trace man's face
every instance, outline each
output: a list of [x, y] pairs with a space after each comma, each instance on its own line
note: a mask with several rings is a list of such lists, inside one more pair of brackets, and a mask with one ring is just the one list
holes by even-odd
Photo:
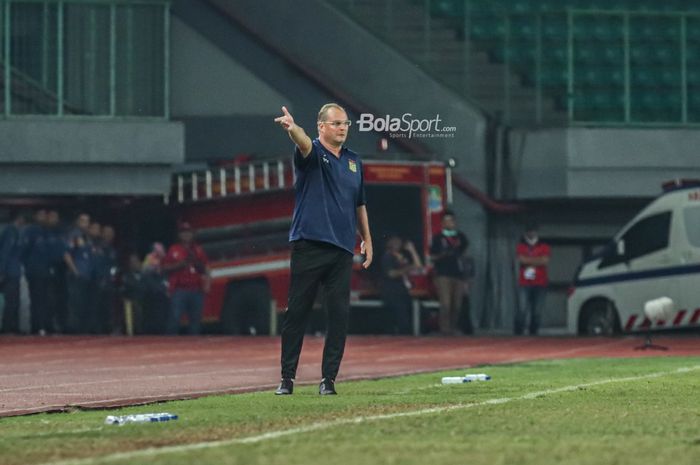
[[456, 224], [455, 219], [452, 215], [447, 215], [443, 217], [442, 221], [442, 225], [443, 229], [449, 230], [453, 230], [456, 229]]
[[90, 224], [88, 232], [89, 235], [94, 238], [99, 238], [101, 235], [101, 226], [99, 223], [93, 222], [95, 223]]
[[34, 220], [36, 224], [43, 225], [47, 223], [47, 211], [43, 209], [40, 209], [35, 212], [34, 216]]
[[50, 227], [55, 227], [59, 224], [60, 220], [60, 217], [57, 211], [53, 211], [48, 212], [47, 218], [47, 222]]
[[77, 221], [77, 225], [82, 231], [87, 232], [88, 229], [90, 225], [90, 219], [89, 215], [83, 214], [82, 214], [78, 217]]
[[188, 230], [183, 230], [179, 232], [179, 238], [181, 242], [185, 244], [189, 244], [193, 241], [194, 237], [194, 233], [192, 230], [186, 229]]
[[537, 230], [535, 229], [528, 229], [525, 233], [525, 235], [528, 239], [533, 240], [537, 238], [538, 236]]
[[344, 144], [347, 138], [349, 126], [345, 123], [349, 122], [347, 115], [344, 111], [332, 107], [327, 112], [324, 120], [318, 124], [319, 136], [322, 142], [333, 147], [339, 147]]
[[114, 240], [115, 236], [115, 232], [113, 228], [110, 226], [105, 226], [102, 230], [102, 238], [106, 243], [111, 244]]

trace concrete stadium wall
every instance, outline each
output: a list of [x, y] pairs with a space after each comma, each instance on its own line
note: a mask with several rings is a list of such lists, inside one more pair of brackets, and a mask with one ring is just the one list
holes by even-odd
[[515, 175], [517, 198], [523, 200], [562, 198], [569, 199], [590, 198], [651, 197], [661, 192], [661, 182], [676, 178], [700, 177], [700, 165], [697, 151], [700, 146], [700, 130], [691, 129], [595, 128], [563, 128], [528, 132], [516, 131], [511, 137], [514, 161], [512, 169]]
[[285, 97], [199, 33], [190, 27], [177, 17], [173, 17], [171, 23], [171, 113], [173, 117], [200, 116], [221, 116], [244, 115], [249, 116], [258, 115], [267, 116], [279, 112], [280, 102], [285, 102]]
[[108, 195], [161, 195], [169, 191], [171, 165], [184, 162], [184, 133], [182, 124], [176, 122], [154, 121], [110, 121], [88, 120], [17, 119], [0, 121], [0, 195], [38, 195], [49, 194], [64, 195], [85, 194]]
[[175, 122], [139, 121], [60, 120], [40, 119], [19, 119], [15, 120], [0, 120], [0, 164], [11, 163], [83, 163], [106, 164], [159, 164], [168, 165], [182, 162], [184, 151], [184, 136], [182, 124]]

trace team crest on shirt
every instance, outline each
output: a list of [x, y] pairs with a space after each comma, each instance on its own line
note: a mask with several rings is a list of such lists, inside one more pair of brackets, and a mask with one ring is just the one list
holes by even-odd
[[357, 172], [357, 166], [355, 161], [353, 160], [349, 160], [348, 163], [349, 163], [349, 167], [350, 171], [355, 172]]

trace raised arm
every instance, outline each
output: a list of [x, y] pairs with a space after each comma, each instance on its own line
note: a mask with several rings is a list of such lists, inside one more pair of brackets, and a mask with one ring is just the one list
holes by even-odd
[[358, 223], [358, 231], [362, 239], [361, 246], [361, 253], [365, 255], [366, 258], [362, 265], [366, 269], [370, 266], [373, 258], [373, 250], [372, 241], [370, 233], [368, 217], [366, 207], [364, 204], [356, 208]]
[[414, 245], [411, 241], [407, 241], [404, 247], [406, 251], [410, 254], [412, 261], [412, 265], [411, 263], [413, 269], [417, 269], [423, 267], [422, 262], [418, 254]]
[[282, 108], [283, 116], [274, 119], [275, 122], [281, 125], [284, 130], [287, 131], [290, 138], [299, 149], [305, 159], [310, 154], [312, 147], [312, 142], [310, 138], [301, 127], [295, 124], [292, 116], [284, 105]]

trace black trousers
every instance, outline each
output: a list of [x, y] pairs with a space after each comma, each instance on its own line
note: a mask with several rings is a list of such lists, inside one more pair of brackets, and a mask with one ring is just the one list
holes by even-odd
[[76, 334], [86, 333], [89, 331], [91, 319], [90, 313], [91, 282], [90, 280], [74, 276], [69, 273], [67, 280], [68, 304], [68, 314], [67, 329], [69, 333]]
[[352, 268], [352, 254], [345, 250], [330, 244], [314, 241], [300, 240], [292, 243], [291, 264], [291, 276], [287, 309], [285, 313], [282, 328], [281, 374], [283, 378], [295, 378], [305, 331], [319, 287], [323, 285], [323, 306], [327, 314], [327, 330], [323, 354], [322, 378], [336, 379], [344, 352], [349, 314], [350, 280]]
[[65, 270], [62, 266], [56, 266], [50, 271], [50, 275], [48, 279], [47, 294], [47, 304], [49, 308], [48, 314], [53, 315], [52, 327], [54, 331], [59, 333], [64, 332], [67, 328], [68, 319], [67, 300], [67, 288]]
[[7, 277], [0, 286], [4, 295], [5, 301], [3, 316], [2, 332], [7, 333], [19, 333], [19, 318], [20, 296], [20, 277]]
[[27, 278], [30, 300], [31, 328], [31, 333], [36, 333], [42, 330], [49, 331], [53, 331], [53, 314], [51, 314], [48, 300], [49, 296], [48, 292], [49, 278], [48, 274], [44, 275], [40, 274], [29, 274]]
[[395, 284], [388, 284], [383, 287], [381, 294], [382, 299], [389, 318], [390, 319], [385, 328], [392, 334], [400, 334], [405, 335], [412, 334], [412, 300], [408, 291], [403, 285], [403, 283], [399, 283], [401, 287], [399, 287]]

